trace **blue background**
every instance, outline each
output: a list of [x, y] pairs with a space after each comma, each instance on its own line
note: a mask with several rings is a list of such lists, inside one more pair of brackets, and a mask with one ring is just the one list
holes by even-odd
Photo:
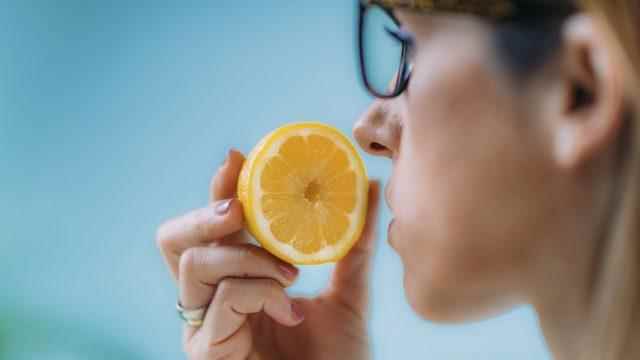
[[[282, 123], [301, 120], [319, 120], [333, 124], [346, 132], [371, 100], [357, 83], [353, 45], [354, 2], [345, 0], [311, 1], [203, 1], [199, 2], [65, 1], [0, 0], [0, 255], [0, 359], [181, 359], [180, 324], [174, 311], [176, 290], [154, 243], [155, 228], [165, 219], [206, 204], [208, 183], [230, 145], [247, 152], [261, 136]], [[403, 297], [401, 263], [381, 236], [375, 257], [371, 330], [375, 359], [423, 358], [428, 359], [549, 359], [532, 310], [526, 307], [485, 322], [461, 326], [433, 325], [414, 316]], [[315, 293], [326, 284], [330, 266], [304, 268], [293, 293]], [[390, 168], [388, 162], [365, 157], [371, 176], [387, 179]], [[382, 234], [390, 217], [386, 208], [379, 225]]]

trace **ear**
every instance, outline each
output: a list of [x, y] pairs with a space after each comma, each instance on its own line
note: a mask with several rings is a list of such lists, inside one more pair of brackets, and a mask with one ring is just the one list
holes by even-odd
[[554, 158], [559, 166], [566, 169], [578, 169], [605, 150], [614, 142], [621, 127], [624, 104], [623, 86], [620, 77], [620, 67], [615, 63], [611, 47], [607, 44], [604, 27], [592, 17], [587, 15], [576, 15], [569, 18], [563, 30], [564, 56], [563, 87], [564, 99], [561, 111], [555, 113], [560, 115], [552, 125]]

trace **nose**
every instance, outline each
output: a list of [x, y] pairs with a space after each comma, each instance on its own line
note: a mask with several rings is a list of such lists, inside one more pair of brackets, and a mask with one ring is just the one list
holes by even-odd
[[391, 100], [379, 100], [374, 101], [370, 106], [361, 116], [355, 124], [353, 128], [353, 136], [364, 151], [375, 156], [383, 156], [392, 159], [398, 150], [400, 142], [400, 117], [393, 110], [391, 106]]

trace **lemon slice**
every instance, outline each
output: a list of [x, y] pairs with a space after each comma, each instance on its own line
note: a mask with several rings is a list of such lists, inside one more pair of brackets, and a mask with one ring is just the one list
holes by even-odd
[[248, 230], [264, 248], [276, 256], [290, 263], [299, 264], [317, 264], [338, 261], [350, 250], [360, 236], [364, 225], [367, 206], [368, 180], [363, 161], [350, 141], [335, 128], [321, 123], [307, 122], [286, 125], [275, 130], [262, 139], [250, 153], [241, 171], [238, 182], [238, 197], [242, 203]]

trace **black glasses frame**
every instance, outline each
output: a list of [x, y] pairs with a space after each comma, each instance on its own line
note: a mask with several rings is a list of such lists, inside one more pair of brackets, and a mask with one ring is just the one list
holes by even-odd
[[400, 64], [397, 72], [393, 90], [389, 93], [382, 93], [378, 91], [372, 86], [367, 76], [365, 55], [364, 52], [364, 22], [367, 11], [374, 7], [378, 7], [388, 14], [391, 19], [400, 27], [400, 23], [389, 9], [375, 3], [369, 2], [358, 1], [358, 34], [357, 38], [360, 75], [362, 81], [367, 91], [375, 97], [385, 99], [395, 98], [405, 91], [408, 85], [411, 74], [411, 70], [408, 61], [408, 44], [403, 42], [402, 46]]
[[466, 4], [448, 0], [432, 0], [426, 1], [410, 0], [358, 0], [358, 27], [357, 32], [358, 54], [361, 79], [367, 91], [374, 96], [383, 99], [395, 98], [405, 91], [408, 86], [412, 70], [408, 60], [409, 45], [403, 41], [399, 70], [398, 69], [393, 89], [388, 93], [381, 93], [372, 86], [367, 76], [364, 48], [364, 22], [367, 11], [374, 7], [382, 9], [400, 27], [399, 22], [390, 10], [390, 6], [410, 8], [418, 11], [427, 10], [431, 11], [436, 10], [471, 13], [491, 19], [498, 22], [511, 21], [527, 18], [549, 18], [562, 19], [579, 10], [573, 2], [530, 4], [507, 0], [486, 0], [480, 5], [471, 3]]

